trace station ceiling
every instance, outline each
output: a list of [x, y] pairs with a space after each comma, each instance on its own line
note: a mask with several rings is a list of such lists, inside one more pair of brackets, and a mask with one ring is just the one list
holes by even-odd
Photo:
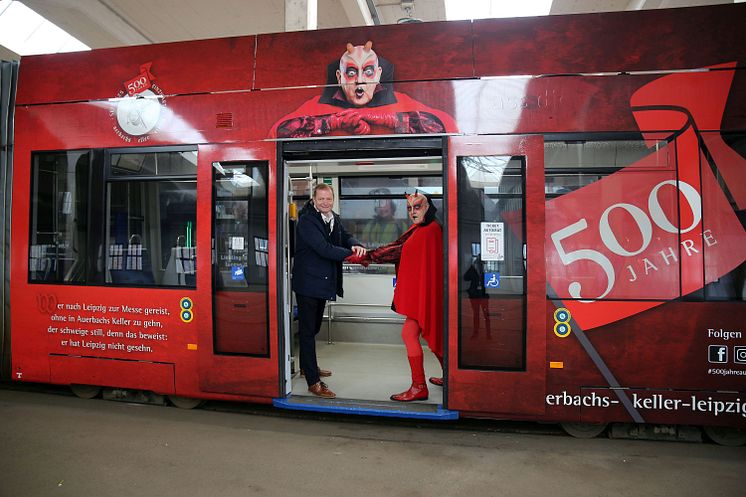
[[[92, 48], [98, 48], [279, 32], [292, 30], [292, 16], [286, 19], [286, 9], [296, 9], [304, 0], [172, 0], [21, 0], [26, 5]], [[346, 27], [370, 24], [394, 24], [403, 19], [415, 18], [424, 21], [444, 21], [446, 16], [444, 0], [318, 0], [317, 29]], [[734, 1], [714, 0], [553, 0], [549, 14], [562, 14], [680, 7], [729, 3]], [[12, 53], [0, 46], [0, 56], [5, 59], [19, 57]]]

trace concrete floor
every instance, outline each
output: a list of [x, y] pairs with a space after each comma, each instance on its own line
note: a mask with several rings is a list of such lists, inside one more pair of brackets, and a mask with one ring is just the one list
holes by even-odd
[[233, 410], [191, 410], [73, 397], [54, 387], [31, 391], [0, 385], [0, 497], [205, 496], [297, 496], [392, 497], [447, 496], [594, 497], [623, 496], [732, 497], [746, 494], [746, 447], [730, 448], [710, 444], [599, 439], [581, 440], [562, 435], [555, 427], [530, 424], [462, 421], [445, 425], [361, 418], [321, 417], [239, 405]]

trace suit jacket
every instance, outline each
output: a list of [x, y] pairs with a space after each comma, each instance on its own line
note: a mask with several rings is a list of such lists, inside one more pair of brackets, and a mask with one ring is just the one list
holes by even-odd
[[339, 216], [333, 212], [334, 220], [333, 230], [330, 234], [320, 214], [310, 200], [300, 212], [296, 230], [294, 264], [292, 274], [292, 288], [298, 294], [311, 297], [335, 300], [337, 296], [343, 297], [342, 272], [342, 261], [352, 254], [351, 247], [355, 245], [361, 245], [344, 227]]

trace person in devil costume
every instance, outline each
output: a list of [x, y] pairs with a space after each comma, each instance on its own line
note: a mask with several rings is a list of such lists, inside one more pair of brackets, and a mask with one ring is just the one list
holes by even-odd
[[403, 93], [395, 92], [392, 87], [393, 66], [372, 49], [372, 42], [368, 41], [365, 45], [354, 46], [349, 42], [339, 61], [332, 64], [327, 68], [327, 87], [321, 96], [312, 98], [294, 112], [280, 119], [270, 132], [271, 138], [300, 138], [349, 135], [442, 133], [456, 131], [455, 122], [449, 114], [428, 107]]
[[[444, 284], [443, 279], [443, 259], [442, 228], [435, 219], [436, 209], [428, 197], [416, 191], [413, 195], [407, 195], [407, 207], [412, 226], [394, 242], [370, 251], [362, 255], [352, 255], [345, 260], [349, 263], [367, 265], [371, 263], [395, 263], [397, 276], [392, 308], [396, 312], [406, 317], [402, 330], [402, 335], [411, 369], [412, 383], [408, 390], [391, 396], [392, 400], [405, 402], [419, 400], [427, 400], [429, 393], [425, 379], [423, 351], [419, 338], [423, 337], [443, 367], [443, 317], [442, 308]], [[443, 377], [436, 377], [429, 380], [433, 385], [443, 386]]]

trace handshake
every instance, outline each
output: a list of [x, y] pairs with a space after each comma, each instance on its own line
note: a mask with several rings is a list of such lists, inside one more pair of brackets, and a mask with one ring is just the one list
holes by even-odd
[[363, 111], [359, 109], [347, 109], [339, 113], [323, 116], [319, 116], [315, 117], [314, 135], [325, 135], [336, 130], [342, 130], [351, 134], [360, 135], [370, 134], [372, 126], [382, 126], [395, 131], [402, 123], [396, 113]]
[[360, 255], [354, 253], [343, 260], [349, 264], [360, 264], [366, 267], [372, 262], [372, 260], [368, 252]]

